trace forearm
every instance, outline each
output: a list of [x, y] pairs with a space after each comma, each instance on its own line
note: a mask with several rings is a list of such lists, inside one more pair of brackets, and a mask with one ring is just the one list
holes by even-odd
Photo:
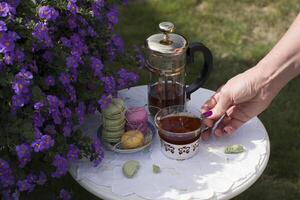
[[289, 29], [285, 34], [269, 53], [255, 66], [256, 69], [263, 78], [263, 86], [267, 86], [269, 90], [272, 90], [276, 95], [281, 89], [285, 85], [292, 79], [300, 74], [300, 14], [299, 14]]

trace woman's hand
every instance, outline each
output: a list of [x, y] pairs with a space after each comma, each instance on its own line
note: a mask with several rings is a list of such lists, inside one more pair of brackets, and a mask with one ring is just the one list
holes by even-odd
[[[202, 107], [202, 112], [205, 115], [210, 115], [204, 121], [205, 124], [210, 127], [213, 126], [214, 122], [220, 119], [224, 115], [225, 115], [222, 121], [218, 125], [214, 132], [216, 136], [221, 136], [225, 133], [231, 134], [246, 122], [253, 117], [259, 114], [266, 109], [271, 102], [274, 97], [277, 93], [276, 91], [272, 91], [269, 82], [268, 78], [263, 76], [263, 72], [258, 68], [254, 67], [236, 76], [231, 79], [216, 92]], [[207, 132], [202, 135], [202, 139], [208, 139], [210, 133]]]

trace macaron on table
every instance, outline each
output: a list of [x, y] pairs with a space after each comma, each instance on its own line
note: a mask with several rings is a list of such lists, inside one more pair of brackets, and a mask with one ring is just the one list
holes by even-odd
[[148, 122], [148, 114], [144, 106], [133, 106], [125, 109], [124, 101], [119, 98], [113, 98], [111, 102], [108, 107], [102, 110], [102, 125], [99, 130], [99, 136], [101, 137], [104, 144], [109, 150], [120, 153], [133, 153], [142, 150], [150, 145], [153, 137], [155, 133], [154, 127]]

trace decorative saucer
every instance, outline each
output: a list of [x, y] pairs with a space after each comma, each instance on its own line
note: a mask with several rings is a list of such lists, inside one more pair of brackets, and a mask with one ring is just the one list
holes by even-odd
[[[121, 145], [121, 142], [115, 143], [115, 144], [107, 142], [103, 142], [103, 139], [102, 142], [107, 149], [118, 153], [134, 153], [143, 150], [151, 145], [151, 144], [156, 133], [156, 130], [154, 126], [151, 122], [148, 121], [147, 126], [148, 124], [148, 129], [146, 134], [145, 136], [144, 145], [140, 147], [131, 149], [123, 149]], [[98, 133], [98, 137], [102, 138], [102, 130], [103, 126], [101, 125], [98, 130], [97, 135]]]

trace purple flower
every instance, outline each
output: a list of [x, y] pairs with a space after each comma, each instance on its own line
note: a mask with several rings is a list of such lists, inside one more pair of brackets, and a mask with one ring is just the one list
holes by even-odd
[[80, 102], [76, 108], [76, 112], [78, 117], [79, 123], [82, 124], [84, 120], [85, 113], [86, 107], [84, 103], [85, 102]]
[[93, 17], [94, 17], [99, 20], [101, 19], [101, 15], [99, 11], [99, 8], [96, 3], [92, 3], [91, 7], [92, 11], [92, 13]]
[[103, 65], [101, 60], [95, 57], [91, 57], [90, 59], [91, 63], [91, 67], [94, 73], [94, 74], [100, 78], [102, 76], [102, 72], [101, 72], [104, 67], [104, 65]]
[[21, 0], [7, 0], [7, 1], [10, 6], [15, 8], [19, 5], [20, 1]]
[[114, 78], [111, 76], [104, 76], [106, 77], [101, 77], [101, 79], [100, 79], [104, 85], [104, 91], [109, 94], [111, 94], [115, 93], [116, 85]]
[[32, 149], [33, 148], [35, 152], [40, 152], [45, 151], [49, 149], [54, 146], [55, 141], [50, 137], [52, 136], [46, 135], [42, 135], [41, 138], [35, 140], [31, 145]]
[[7, 32], [2, 32], [2, 37], [0, 39], [0, 53], [9, 53], [7, 52], [13, 53], [13, 51], [15, 47], [15, 42], [19, 37], [15, 34], [17, 33], [13, 32], [9, 31], [9, 32], [5, 33]]
[[40, 7], [38, 12], [39, 16], [41, 19], [45, 19], [50, 21], [54, 21], [58, 16], [59, 15], [58, 11], [57, 11], [53, 8], [49, 6], [44, 6]]
[[25, 179], [23, 180], [19, 180], [17, 183], [18, 190], [21, 192], [32, 192], [34, 190], [35, 186], [35, 185], [29, 182], [29, 180]]
[[73, 103], [76, 102], [77, 98], [76, 91], [74, 87], [70, 85], [66, 88], [66, 92], [69, 94], [70, 98], [70, 99]]
[[110, 63], [114, 60], [116, 55], [114, 47], [112, 43], [110, 42], [107, 47], [107, 53], [109, 57], [109, 61]]
[[20, 165], [18, 165], [22, 168], [29, 162], [31, 161], [31, 147], [27, 144], [23, 143], [25, 144], [23, 144], [16, 146], [16, 150], [15, 148], [17, 154]]
[[118, 89], [121, 89], [132, 86], [133, 84], [137, 83], [139, 77], [138, 76], [138, 75], [132, 72], [129, 72], [127, 71], [123, 68], [121, 68], [118, 72], [119, 77], [118, 82]]
[[83, 37], [82, 37], [78, 34], [74, 34], [70, 37], [71, 45], [71, 49], [72, 47], [71, 54], [71, 55], [75, 57], [77, 60], [77, 62], [80, 62], [82, 64], [80, 57], [83, 53], [84, 54], [88, 53], [88, 49], [87, 45], [86, 45]]
[[95, 113], [96, 109], [96, 104], [93, 102], [92, 102], [88, 104], [87, 113]]
[[79, 31], [78, 31], [80, 36], [85, 37], [87, 36], [87, 32], [83, 29], [79, 29]]
[[39, 22], [38, 22], [35, 27], [33, 33], [32, 31], [32, 36], [39, 40], [39, 41], [43, 43], [48, 47], [52, 47], [53, 45], [52, 41], [48, 33], [48, 28], [46, 24]]
[[64, 175], [68, 172], [69, 166], [68, 160], [60, 155], [58, 154], [56, 154], [52, 163], [52, 165], [56, 167], [56, 171], [51, 174], [53, 178], [58, 178]]
[[97, 34], [94, 29], [90, 26], [88, 28], [88, 34], [92, 37], [96, 37], [97, 35]]
[[72, 198], [72, 197], [71, 193], [64, 189], [61, 189], [59, 195], [60, 198], [64, 200], [71, 200]]
[[80, 21], [83, 26], [87, 27], [89, 24], [85, 18], [81, 16], [77, 16], [78, 20]]
[[15, 181], [15, 179], [12, 173], [12, 171], [7, 161], [4, 160], [0, 158], [0, 188], [4, 187], [2, 188], [8, 187], [14, 185]]
[[30, 81], [23, 79], [19, 79], [15, 80], [12, 84], [12, 89], [14, 90], [15, 94], [20, 95], [23, 93], [28, 93], [29, 91], [29, 90], [28, 86], [30, 85]]
[[53, 59], [53, 54], [49, 51], [45, 51], [45, 52], [42, 57], [47, 61], [47, 62], [52, 63]]
[[124, 43], [121, 37], [116, 35], [112, 37], [112, 42], [119, 53], [124, 53]]
[[78, 7], [75, 2], [71, 1], [69, 1], [67, 5], [67, 10], [69, 10], [72, 14], [76, 14], [78, 11]]
[[107, 18], [109, 23], [113, 26], [114, 25], [118, 23], [118, 11], [116, 7], [112, 7], [106, 15]]
[[71, 81], [70, 76], [69, 74], [63, 72], [61, 73], [60, 74], [59, 79], [63, 86], [65, 87], [69, 85]]
[[15, 60], [15, 56], [13, 51], [9, 52], [5, 52], [4, 55], [4, 62], [8, 65], [13, 65], [13, 61]]
[[16, 49], [15, 52], [14, 57], [15, 55], [16, 60], [20, 63], [22, 63], [24, 61], [25, 57], [25, 56], [24, 52], [18, 49]]
[[45, 120], [41, 113], [39, 112], [35, 112], [33, 115], [33, 121], [34, 127], [40, 128], [41, 127], [42, 127], [45, 121]]
[[139, 66], [139, 68], [144, 68], [145, 64], [145, 59], [139, 47], [137, 46], [134, 47], [135, 53], [135, 59]]
[[70, 137], [73, 129], [73, 126], [72, 121], [66, 121], [66, 122], [63, 128], [63, 133], [64, 137]]
[[62, 123], [61, 114], [59, 110], [58, 110], [54, 112], [51, 112], [51, 115], [53, 119], [55, 124], [61, 124]]
[[5, 22], [1, 20], [0, 21], [0, 31], [2, 32], [3, 31], [7, 31], [7, 27]]
[[50, 95], [48, 95], [47, 98], [49, 104], [49, 108], [48, 111], [54, 121], [55, 124], [61, 124], [62, 120], [61, 119], [61, 114], [59, 108], [60, 107], [64, 107], [64, 106], [63, 102], [59, 100], [56, 96]]
[[25, 96], [19, 95], [13, 95], [12, 98], [12, 106], [15, 108], [20, 108], [24, 106], [27, 102], [25, 98], [23, 97]]
[[27, 69], [21, 69], [20, 71], [16, 76], [17, 79], [22, 79], [29, 80], [33, 79], [33, 76], [31, 72], [26, 70]]
[[37, 179], [36, 175], [35, 175], [31, 173], [27, 175], [25, 179], [17, 181], [17, 186], [19, 191], [22, 192], [31, 192], [33, 191], [35, 187], [35, 183]]
[[66, 107], [62, 109], [62, 115], [67, 119], [72, 119], [72, 111], [67, 107]]
[[34, 104], [34, 109], [38, 111], [39, 111], [44, 107], [44, 103], [41, 101], [37, 102]]
[[67, 159], [71, 161], [73, 160], [77, 160], [79, 156], [80, 152], [80, 151], [76, 145], [72, 144], [70, 144], [69, 147], [67, 157]]
[[103, 0], [95, 0], [95, 4], [99, 7], [101, 8], [104, 7], [105, 1]]
[[47, 98], [48, 104], [49, 102], [50, 107], [53, 107], [58, 108], [59, 106], [59, 100], [56, 96], [52, 95], [48, 95]]
[[54, 86], [55, 84], [55, 80], [53, 76], [50, 75], [46, 77], [45, 80], [45, 84], [48, 86]]
[[72, 56], [68, 56], [66, 59], [66, 64], [68, 68], [77, 68], [79, 64], [78, 61], [78, 59], [76, 57]]
[[94, 165], [95, 167], [98, 166], [103, 159], [104, 158], [104, 154], [103, 150], [101, 146], [101, 143], [98, 137], [96, 136], [95, 135], [92, 139], [92, 148], [96, 155], [94, 161]]
[[4, 2], [1, 2], [0, 5], [0, 15], [1, 17], [5, 17], [9, 14], [10, 8], [8, 7], [10, 7], [8, 3]]
[[74, 16], [70, 16], [68, 19], [68, 25], [70, 29], [74, 29], [77, 28], [77, 22], [75, 17]]
[[37, 180], [37, 176], [30, 172], [26, 177], [27, 180], [31, 183], [35, 183]]
[[108, 96], [103, 94], [99, 100], [98, 99], [98, 104], [99, 104], [101, 109], [103, 110], [111, 103], [112, 97], [113, 96], [109, 95]]
[[42, 171], [41, 171], [36, 181], [37, 184], [40, 185], [44, 185], [46, 183], [47, 179], [47, 178], [46, 174]]
[[72, 46], [71, 41], [65, 37], [61, 37], [60, 40], [65, 47], [71, 48]]
[[42, 136], [42, 134], [40, 130], [38, 129], [40, 128], [34, 127], [34, 135], [35, 139], [40, 139]]
[[44, 130], [45, 133], [51, 135], [52, 135], [56, 134], [56, 130], [55, 125], [51, 124], [47, 124]]

